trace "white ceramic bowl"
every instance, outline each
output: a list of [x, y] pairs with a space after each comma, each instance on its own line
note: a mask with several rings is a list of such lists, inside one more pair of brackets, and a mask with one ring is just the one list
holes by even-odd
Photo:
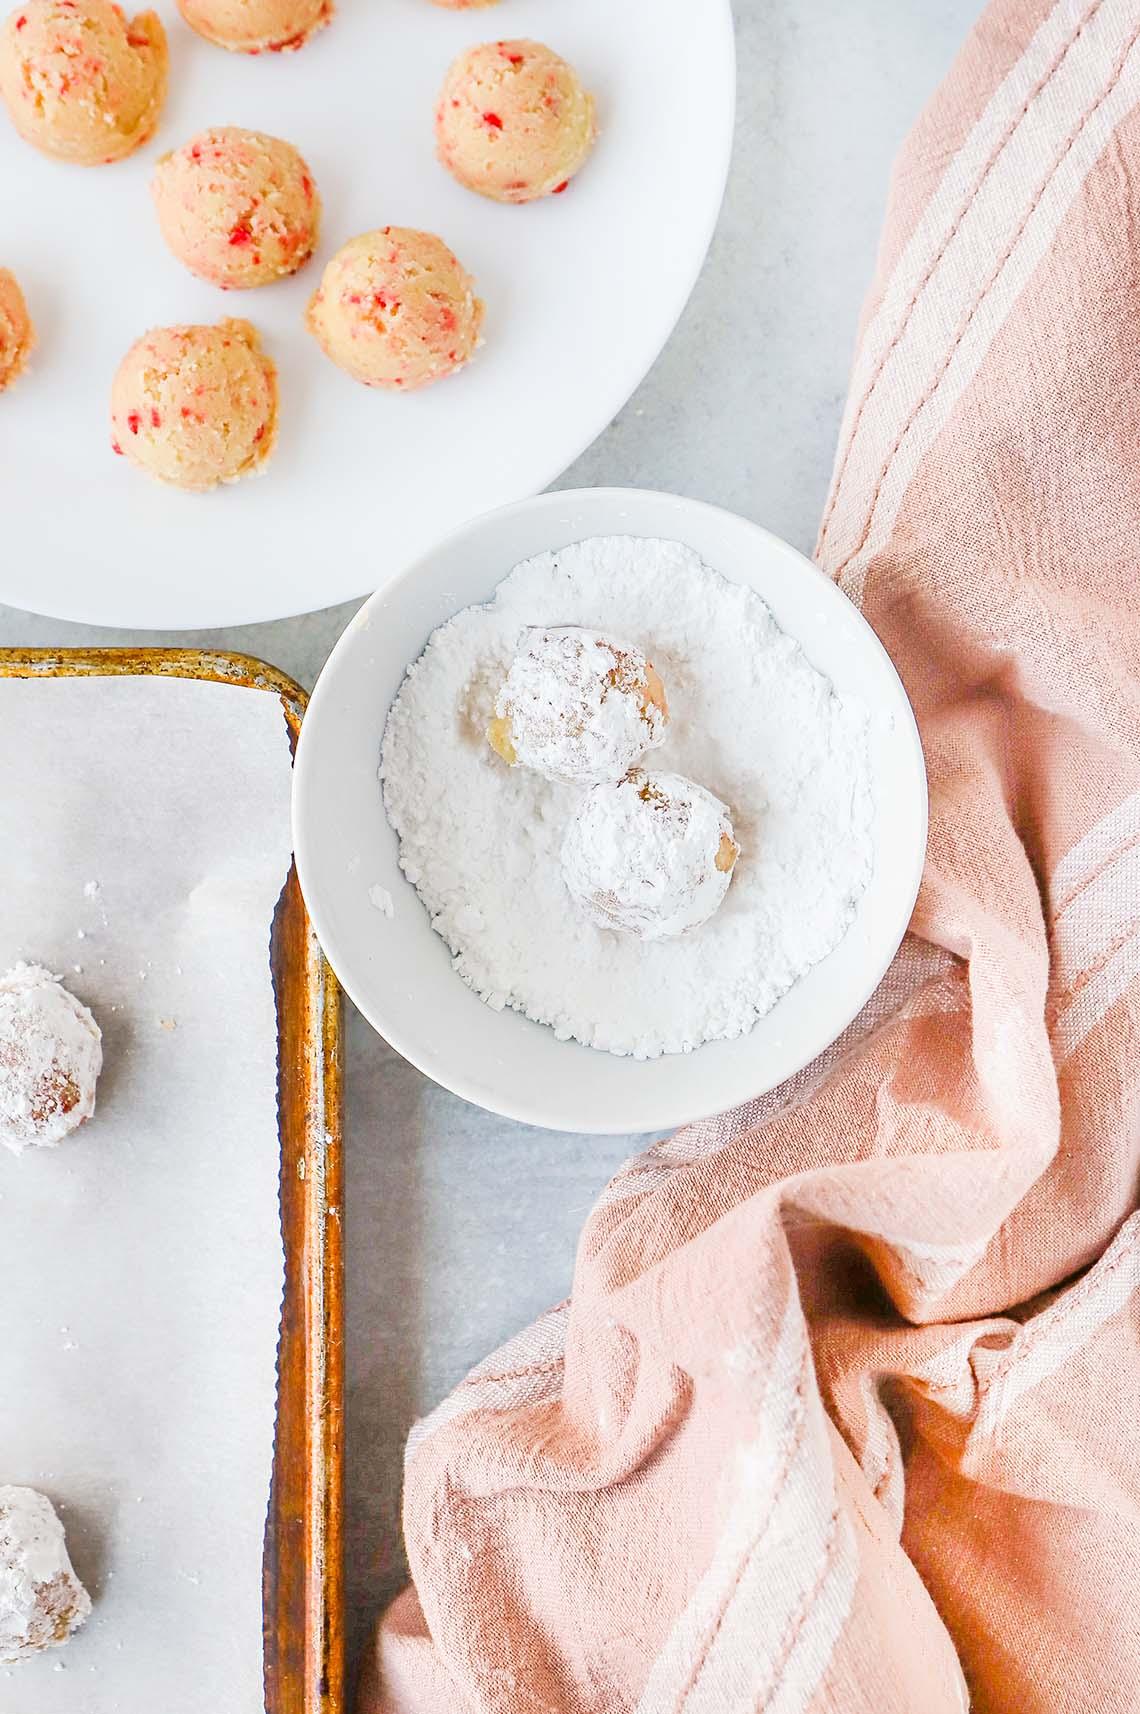
[[[718, 1112], [775, 1086], [815, 1058], [853, 1019], [885, 973], [909, 922], [925, 855], [927, 800], [922, 752], [912, 712], [893, 665], [868, 624], [835, 586], [797, 551], [741, 517], [683, 498], [649, 491], [602, 489], [551, 493], [479, 517], [441, 542], [370, 599], [338, 642], [317, 684], [302, 730], [295, 766], [294, 833], [300, 881], [315, 928], [334, 970], [359, 1009], [399, 1052], [434, 1080], [485, 1108], [533, 1124], [571, 1131], [620, 1133], [658, 1130]], [[449, 954], [397, 864], [397, 840], [385, 817], [377, 775], [381, 737], [388, 710], [409, 663], [418, 656], [434, 628], [466, 605], [486, 600], [513, 565], [529, 556], [601, 533], [683, 540], [723, 575], [755, 589], [820, 670], [871, 707], [876, 859], [874, 875], [845, 939], [742, 1038], [648, 1061], [620, 1058], [566, 1041], [514, 1012], [490, 1010], [451, 970]], [[387, 893], [394, 903], [390, 918], [372, 900]]]

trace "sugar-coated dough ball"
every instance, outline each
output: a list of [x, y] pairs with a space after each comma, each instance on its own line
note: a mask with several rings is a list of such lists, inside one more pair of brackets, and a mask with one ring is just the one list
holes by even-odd
[[231, 51], [250, 53], [296, 51], [329, 22], [334, 10], [332, 0], [177, 0], [185, 21], [202, 37]]
[[435, 235], [412, 229], [388, 226], [352, 239], [328, 263], [321, 284], [308, 305], [307, 325], [329, 359], [367, 386], [412, 391], [452, 373], [467, 364], [479, 343], [484, 307], [474, 290], [474, 282], [444, 242]]
[[563, 191], [589, 155], [596, 133], [594, 104], [571, 66], [544, 44], [525, 39], [487, 43], [463, 53], [449, 68], [436, 108], [436, 141], [440, 160], [461, 184], [494, 200], [518, 204]]
[[488, 730], [488, 742], [509, 765], [522, 765], [553, 779], [592, 783], [618, 779], [649, 749], [663, 742], [669, 712], [663, 682], [641, 648], [582, 628], [569, 626], [528, 631], [496, 699], [494, 720]]
[[473, 9], [484, 7], [497, 3], [497, 0], [433, 0], [434, 4], [443, 8], [456, 10]]
[[570, 894], [598, 926], [647, 940], [672, 938], [700, 926], [712, 916], [725, 896], [739, 852], [727, 807], [708, 791], [679, 775], [634, 770], [619, 782], [594, 786], [584, 797], [564, 836], [561, 868]]
[[0, 978], [0, 1142], [19, 1155], [27, 1146], [55, 1146], [92, 1116], [95, 1108], [96, 1086], [102, 1063], [101, 1032], [90, 1011], [42, 967], [20, 963]]
[[111, 390], [112, 448], [155, 478], [190, 491], [204, 491], [260, 472], [273, 452], [277, 430], [277, 386], [275, 365], [261, 350], [258, 331], [246, 321], [228, 319], [214, 325], [184, 325], [151, 330], [132, 346], [121, 363]]
[[0, 39], [0, 92], [19, 135], [47, 154], [82, 165], [110, 163], [128, 156], [153, 135], [165, 97], [168, 63], [166, 36], [157, 14], [147, 11], [128, 21], [121, 9], [107, 0], [26, 0], [8, 19]]
[[0, 268], [0, 393], [22, 372], [34, 345], [34, 331], [22, 292], [16, 279], [8, 270]]
[[222, 288], [253, 288], [295, 273], [310, 257], [318, 240], [321, 208], [313, 177], [304, 159], [290, 143], [236, 126], [206, 130], [158, 161], [152, 191], [161, 230], [171, 251], [193, 273]]
[[74, 1571], [67, 1550], [63, 1526], [46, 1496], [26, 1487], [0, 1486], [0, 1664], [9, 1664], [66, 1641], [73, 1630], [82, 1625], [91, 1612], [91, 1600]]

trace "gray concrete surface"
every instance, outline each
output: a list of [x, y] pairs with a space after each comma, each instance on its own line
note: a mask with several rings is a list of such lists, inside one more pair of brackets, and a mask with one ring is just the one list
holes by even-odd
[[[873, 265], [891, 160], [902, 136], [946, 70], [978, 7], [977, 0], [737, 0], [739, 104], [736, 152], [726, 204], [706, 268], [673, 340], [623, 412], [558, 485], [637, 484], [690, 493], [749, 515], [810, 553], [829, 473], [859, 307]], [[537, 1132], [489, 1117], [427, 1083], [355, 1017], [350, 1020], [348, 1095], [348, 1581], [350, 1645], [355, 1656], [376, 1609], [404, 1578], [398, 1522], [402, 1446], [408, 1427], [484, 1354], [569, 1289], [576, 1235], [597, 1191], [639, 1139], [594, 1139]], [[192, 641], [252, 651], [310, 685], [353, 610], [351, 604], [305, 617], [240, 629], [163, 637], [80, 627], [0, 608], [0, 643], [57, 645]]]

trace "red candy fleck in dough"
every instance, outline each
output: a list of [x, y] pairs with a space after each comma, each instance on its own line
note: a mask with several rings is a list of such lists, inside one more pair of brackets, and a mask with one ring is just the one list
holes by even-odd
[[356, 379], [372, 387], [412, 390], [449, 375], [469, 361], [479, 343], [484, 306], [474, 293], [474, 282], [449, 249], [436, 235], [409, 229], [387, 227], [351, 240], [328, 264], [320, 286], [308, 305], [307, 325], [328, 357]]
[[435, 126], [438, 158], [461, 184], [487, 197], [504, 202], [524, 202], [562, 191], [590, 154], [596, 135], [594, 104], [570, 65], [542, 43], [524, 40], [488, 43], [461, 54], [449, 69], [436, 107]]
[[174, 255], [193, 273], [224, 289], [257, 287], [293, 274], [310, 259], [319, 238], [321, 207], [310, 169], [294, 147], [282, 140], [232, 126], [205, 131], [180, 148], [159, 158], [151, 190], [162, 233]]
[[81, 6], [65, 0], [29, 0], [24, 9], [11, 17], [0, 33], [0, 93], [18, 133], [47, 155], [83, 165], [107, 164], [123, 159], [149, 140], [156, 127], [166, 93], [168, 60], [165, 32], [155, 12], [142, 12], [129, 25], [121, 8], [107, 0], [84, 0]]

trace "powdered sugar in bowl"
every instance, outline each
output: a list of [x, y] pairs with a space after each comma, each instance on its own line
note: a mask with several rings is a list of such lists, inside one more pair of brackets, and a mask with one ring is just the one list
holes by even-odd
[[[926, 785], [914, 719], [890, 659], [849, 601], [799, 554], [744, 520], [692, 501], [646, 491], [555, 493], [475, 520], [374, 596], [338, 643], [313, 696], [297, 755], [294, 819], [299, 876], [320, 940], [345, 988], [376, 1028], [425, 1073], [474, 1102], [520, 1120], [567, 1130], [624, 1132], [668, 1128], [766, 1092], [814, 1059], [844, 1030], [877, 984], [906, 930], [925, 851]], [[644, 648], [629, 683], [655, 685], [644, 704], [651, 733], [635, 784], [652, 797], [659, 779], [683, 802], [688, 779], [737, 866], [701, 907], [701, 924], [681, 936], [632, 941], [582, 909], [582, 841], [575, 847], [574, 899], [557, 864], [567, 825], [630, 798], [628, 790], [507, 766], [513, 750], [485, 741], [513, 653], [529, 626], [584, 627]], [[381, 736], [387, 729], [383, 768], [388, 814], [377, 783]], [[669, 697], [668, 730], [658, 715]]]

